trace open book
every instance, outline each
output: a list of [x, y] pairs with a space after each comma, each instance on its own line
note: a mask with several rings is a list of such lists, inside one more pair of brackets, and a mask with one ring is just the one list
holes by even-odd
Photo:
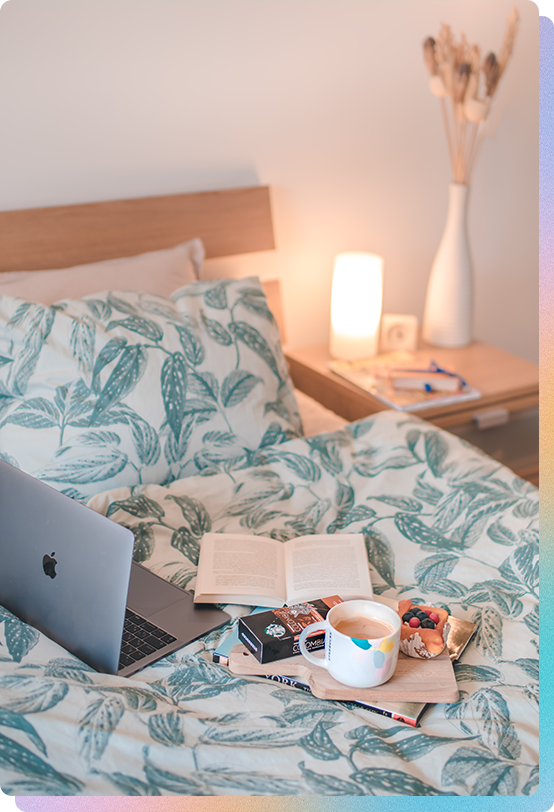
[[202, 538], [194, 601], [198, 603], [231, 603], [263, 606], [273, 608], [317, 599], [325, 595], [340, 595], [342, 599], [372, 599], [373, 595], [364, 540], [362, 534], [308, 535], [282, 542], [267, 537], [237, 534], [209, 533]]

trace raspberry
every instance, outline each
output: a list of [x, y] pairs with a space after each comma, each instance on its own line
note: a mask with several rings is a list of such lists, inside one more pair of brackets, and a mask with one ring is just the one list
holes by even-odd
[[418, 628], [420, 625], [420, 620], [416, 617], [412, 617], [410, 620], [408, 625], [413, 628]]
[[433, 621], [435, 624], [439, 622], [439, 617], [436, 613], [432, 612], [430, 613], [429, 614], [429, 619]]

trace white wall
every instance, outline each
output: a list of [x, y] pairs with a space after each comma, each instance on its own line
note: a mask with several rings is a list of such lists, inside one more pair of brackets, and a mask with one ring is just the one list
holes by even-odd
[[[384, 312], [410, 312], [422, 316], [428, 274], [443, 229], [450, 171], [439, 105], [428, 89], [420, 44], [429, 35], [437, 35], [442, 20], [487, 51], [499, 49], [512, 0], [10, 0], [0, 9], [0, 210], [258, 184], [270, 184], [278, 251], [207, 262], [206, 276], [255, 274], [282, 279], [289, 344], [297, 346], [326, 342], [333, 257], [342, 250], [370, 250], [385, 257]], [[538, 8], [529, 0], [514, 0], [523, 21], [514, 54], [497, 92], [492, 134], [485, 141], [475, 169], [471, 190], [469, 230], [476, 275], [475, 336], [535, 361], [538, 357]]]

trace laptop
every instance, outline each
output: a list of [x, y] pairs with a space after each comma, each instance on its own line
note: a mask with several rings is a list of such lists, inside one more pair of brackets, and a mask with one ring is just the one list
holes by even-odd
[[33, 626], [99, 672], [128, 676], [231, 620], [228, 614], [209, 604], [194, 604], [192, 594], [158, 576], [133, 561], [134, 536], [131, 531], [0, 459], [0, 604], [25, 622]]

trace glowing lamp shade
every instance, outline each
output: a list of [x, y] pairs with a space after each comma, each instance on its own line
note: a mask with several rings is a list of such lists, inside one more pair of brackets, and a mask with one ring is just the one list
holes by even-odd
[[332, 356], [336, 358], [353, 359], [376, 355], [378, 347], [378, 335], [382, 304], [383, 272], [383, 258], [374, 254], [358, 252], [349, 252], [337, 256], [335, 262], [332, 287], [331, 308], [331, 327], [330, 350]]

